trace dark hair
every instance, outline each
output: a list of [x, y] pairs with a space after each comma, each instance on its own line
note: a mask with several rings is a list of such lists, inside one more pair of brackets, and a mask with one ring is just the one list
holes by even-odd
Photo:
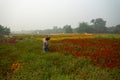
[[50, 40], [50, 36], [48, 36], [44, 39], [49, 40]]

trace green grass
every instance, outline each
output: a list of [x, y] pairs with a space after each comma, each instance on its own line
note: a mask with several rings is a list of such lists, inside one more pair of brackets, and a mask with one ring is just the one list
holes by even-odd
[[[0, 44], [0, 80], [38, 80], [120, 80], [120, 69], [116, 68], [110, 68], [112, 69], [106, 68], [101, 68], [91, 64], [90, 59], [91, 58], [86, 57], [76, 58], [71, 55], [64, 55], [58, 52], [57, 53], [53, 53], [49, 52], [45, 53], [42, 52], [42, 42], [40, 41], [38, 41], [32, 38], [26, 38], [24, 39], [19, 41], [18, 43], [14, 44]], [[13, 72], [11, 71], [11, 67], [9, 66], [14, 63], [20, 63], [22, 64], [22, 68]]]
[[96, 36], [93, 38], [102, 38], [105, 39], [103, 38], [108, 39], [120, 39], [120, 35], [118, 34], [107, 34], [103, 35]]

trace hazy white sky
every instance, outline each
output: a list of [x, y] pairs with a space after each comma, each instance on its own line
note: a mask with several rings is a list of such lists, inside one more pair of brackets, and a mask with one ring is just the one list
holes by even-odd
[[107, 26], [113, 26], [119, 24], [120, 24], [120, 0], [0, 0], [0, 24], [4, 26], [10, 27], [12, 31], [29, 30], [44, 29], [51, 28], [54, 26], [62, 27], [67, 24], [71, 25], [73, 29], [74, 28], [77, 27], [79, 22], [84, 22], [82, 21], [89, 22], [90, 22], [91, 19], [102, 18], [107, 21]]

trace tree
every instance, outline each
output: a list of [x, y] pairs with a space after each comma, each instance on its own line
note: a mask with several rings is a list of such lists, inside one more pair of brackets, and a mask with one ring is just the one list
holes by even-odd
[[111, 27], [107, 27], [107, 33], [114, 33], [114, 31], [115, 27], [113, 26]]
[[5, 27], [4, 29], [5, 35], [9, 35], [10, 33], [10, 28]]
[[71, 27], [71, 25], [65, 25], [63, 28], [64, 32], [67, 33], [72, 33], [73, 31]]
[[10, 29], [1, 25], [0, 26], [0, 36], [7, 35], [11, 34], [10, 33]]
[[63, 32], [62, 28], [58, 28], [57, 26], [54, 26], [52, 30], [54, 34], [55, 33], [63, 33]]
[[93, 30], [92, 25], [91, 27], [88, 23], [84, 22], [81, 22], [83, 23], [79, 23], [79, 25], [77, 29], [75, 30], [79, 33], [83, 33], [88, 32], [86, 33], [91, 33]]
[[120, 24], [118, 25], [116, 25], [113, 31], [115, 33], [116, 33], [120, 34]]
[[55, 25], [53, 28], [53, 33], [57, 33], [58, 29], [57, 25], [56, 27]]
[[105, 21], [101, 18], [96, 18], [98, 19], [93, 19], [92, 18], [91, 23], [93, 23], [93, 26], [96, 33], [105, 33], [107, 30], [106, 25], [106, 21]]

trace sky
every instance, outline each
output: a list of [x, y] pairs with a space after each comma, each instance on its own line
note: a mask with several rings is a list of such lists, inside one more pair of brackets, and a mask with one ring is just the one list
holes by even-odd
[[76, 28], [80, 22], [86, 22], [90, 23], [91, 19], [102, 18], [106, 21], [107, 21], [107, 26], [114, 26], [118, 24], [120, 24], [120, 0], [0, 0], [0, 25], [6, 26], [10, 28], [12, 32], [13, 31], [30, 30], [39, 30], [50, 29], [54, 27], [52, 26], [57, 26], [62, 28], [65, 25], [71, 25], [72, 28]]

